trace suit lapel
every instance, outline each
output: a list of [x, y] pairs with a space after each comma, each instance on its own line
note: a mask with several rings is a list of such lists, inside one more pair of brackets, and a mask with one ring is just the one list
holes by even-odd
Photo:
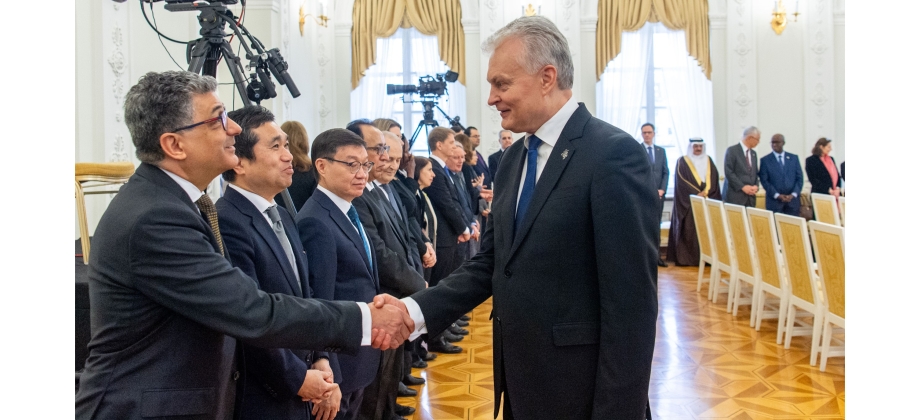
[[[282, 222], [285, 228], [285, 232], [291, 245], [293, 253], [295, 254], [295, 260], [300, 280], [300, 289], [303, 294], [299, 297], [309, 298], [311, 295], [308, 278], [309, 278], [306, 255], [302, 248], [301, 242], [297, 228], [292, 218], [287, 216], [281, 215]], [[285, 214], [283, 211], [278, 214]]]
[[497, 177], [500, 181], [499, 187], [502, 192], [494, 194], [495, 200], [493, 206], [497, 212], [506, 215], [503, 223], [495, 223], [499, 230], [499, 234], [503, 244], [512, 244], [514, 223], [517, 201], [517, 197], [526, 156], [526, 150], [523, 146], [524, 142], [522, 137], [503, 152], [502, 159], [505, 163], [499, 165], [499, 169], [502, 173], [503, 177]]
[[296, 296], [300, 290], [297, 285], [297, 279], [285, 252], [278, 238], [273, 229], [265, 218], [249, 200], [232, 188], [228, 188], [223, 197], [240, 210], [240, 212], [249, 217], [252, 228], [257, 232], [268, 245], [274, 255], [286, 278], [293, 294]]
[[[355, 227], [344, 213], [321, 191], [317, 190], [314, 194], [318, 203], [328, 212], [329, 216], [344, 234], [348, 237], [359, 252], [368, 269], [370, 267], [363, 241]], [[356, 198], [361, 200], [361, 197]]]

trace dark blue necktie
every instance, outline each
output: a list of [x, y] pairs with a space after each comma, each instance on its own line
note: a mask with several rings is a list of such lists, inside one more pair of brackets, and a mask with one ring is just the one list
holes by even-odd
[[354, 206], [351, 206], [346, 214], [352, 223], [356, 228], [362, 240], [371, 269], [373, 269], [373, 261], [371, 251], [366, 237], [360, 221], [359, 216]]
[[538, 152], [538, 148], [542, 141], [533, 134], [529, 140], [528, 146], [526, 174], [517, 209], [515, 221], [515, 234], [520, 227], [524, 219], [535, 188], [537, 167]]
[[648, 152], [649, 160], [651, 164], [654, 164], [655, 160], [654, 158], [654, 154], [653, 150], [651, 146], [648, 146], [647, 148]]

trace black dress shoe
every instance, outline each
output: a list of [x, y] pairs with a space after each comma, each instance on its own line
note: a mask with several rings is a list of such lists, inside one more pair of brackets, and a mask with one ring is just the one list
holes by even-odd
[[414, 397], [418, 395], [418, 390], [408, 388], [405, 384], [399, 382], [398, 387], [398, 391], [397, 393], [398, 397]]
[[469, 326], [469, 322], [467, 321], [461, 320], [457, 320], [455, 323], [456, 325], [461, 327], [465, 327]]
[[437, 358], [437, 354], [430, 352], [428, 352], [422, 357], [423, 361], [431, 361]]
[[413, 361], [411, 365], [413, 368], [417, 368], [421, 369], [426, 368], [428, 367], [428, 363], [426, 361], [422, 360], [416, 360], [418, 361]]
[[451, 333], [449, 330], [446, 330], [441, 334], [444, 339], [451, 343], [454, 343], [462, 341], [464, 337], [462, 336]]
[[402, 417], [409, 416], [415, 413], [416, 409], [413, 407], [405, 406], [398, 404], [396, 404], [395, 411], [394, 409], [395, 414]]
[[453, 345], [449, 343], [442, 337], [441, 337], [435, 341], [431, 342], [428, 347], [429, 352], [435, 352], [452, 354], [456, 354], [462, 352], [462, 348], [458, 346]]
[[465, 336], [469, 334], [469, 331], [460, 327], [455, 324], [449, 327], [448, 328], [448, 332], [449, 331], [453, 334], [461, 336]]
[[658, 264], [659, 267], [668, 267], [668, 264], [661, 259], [659, 259], [657, 264]]
[[420, 385], [424, 384], [427, 381], [423, 378], [416, 377], [410, 374], [406, 374], [402, 380], [402, 383], [408, 386], [413, 386]]
[[469, 321], [472, 319], [467, 315], [465, 314], [460, 317], [460, 320], [465, 321]]

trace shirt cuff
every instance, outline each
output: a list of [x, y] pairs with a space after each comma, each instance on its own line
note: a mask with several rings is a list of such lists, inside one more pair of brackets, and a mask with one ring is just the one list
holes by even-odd
[[774, 199], [778, 198], [780, 194], [779, 193], [775, 193], [773, 197]]
[[371, 346], [372, 330], [372, 318], [370, 310], [367, 303], [357, 302], [356, 303], [359, 307], [361, 311], [362, 317], [362, 335], [361, 346]]
[[794, 192], [790, 194], [794, 197], [798, 197], [798, 193]]
[[410, 335], [408, 339], [409, 341], [413, 341], [422, 334], [427, 333], [427, 327], [425, 323], [424, 316], [418, 304], [411, 297], [407, 297], [400, 300], [406, 305], [406, 306], [411, 319], [412, 319], [415, 324], [416, 328]]
[[464, 234], [471, 234], [470, 228], [468, 226], [463, 233]]

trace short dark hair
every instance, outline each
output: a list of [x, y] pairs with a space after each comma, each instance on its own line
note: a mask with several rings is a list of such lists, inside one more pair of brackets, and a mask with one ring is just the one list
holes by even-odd
[[823, 154], [821, 149], [822, 148], [831, 142], [831, 140], [824, 137], [823, 137], [819, 139], [815, 145], [812, 150], [812, 154], [819, 157]]
[[436, 150], [436, 145], [447, 140], [451, 135], [456, 134], [449, 129], [442, 127], [434, 127], [428, 134], [428, 141], [429, 149], [432, 151]]
[[655, 126], [651, 123], [647, 123], [649, 122], [645, 123], [640, 127], [640, 130], [646, 126], [648, 126], [652, 128], [653, 132], [655, 131]]
[[[369, 120], [365, 118], [361, 118], [348, 123], [345, 129], [354, 133], [358, 135], [361, 139], [365, 139], [364, 138], [361, 128], [362, 125], [365, 125], [373, 127], [373, 123]], [[316, 159], [315, 155], [313, 159]]]
[[150, 72], [141, 77], [136, 85], [132, 86], [125, 96], [124, 111], [125, 122], [131, 135], [137, 157], [141, 162], [156, 164], [164, 159], [165, 155], [160, 145], [160, 136], [182, 126], [192, 123], [193, 113], [192, 99], [194, 95], [216, 92], [218, 82], [212, 77], [184, 71], [166, 71], [161, 73]]
[[431, 164], [431, 161], [427, 158], [422, 157], [418, 156], [413, 157], [415, 164], [415, 170], [412, 178], [418, 180], [421, 170], [426, 166]]
[[[235, 136], [235, 154], [241, 159], [255, 160], [254, 147], [259, 141], [258, 136], [253, 132], [266, 123], [273, 122], [275, 119], [271, 111], [264, 107], [257, 105], [251, 105], [232, 111], [228, 113], [228, 118], [237, 123], [242, 129], [241, 133]], [[229, 182], [235, 181], [236, 177], [235, 171], [231, 168], [223, 173], [223, 178]]]
[[466, 136], [471, 136], [471, 131], [474, 130], [479, 130], [475, 127], [473, 126], [469, 126], [464, 130], [464, 134], [468, 135]]
[[[366, 143], [360, 136], [349, 130], [337, 128], [332, 128], [321, 133], [314, 139], [311, 150], [311, 155], [314, 161], [321, 159], [333, 159], [340, 148], [348, 146], [354, 146], [363, 148], [366, 147]], [[316, 166], [314, 162], [313, 170], [317, 180], [321, 177], [316, 170]]]

